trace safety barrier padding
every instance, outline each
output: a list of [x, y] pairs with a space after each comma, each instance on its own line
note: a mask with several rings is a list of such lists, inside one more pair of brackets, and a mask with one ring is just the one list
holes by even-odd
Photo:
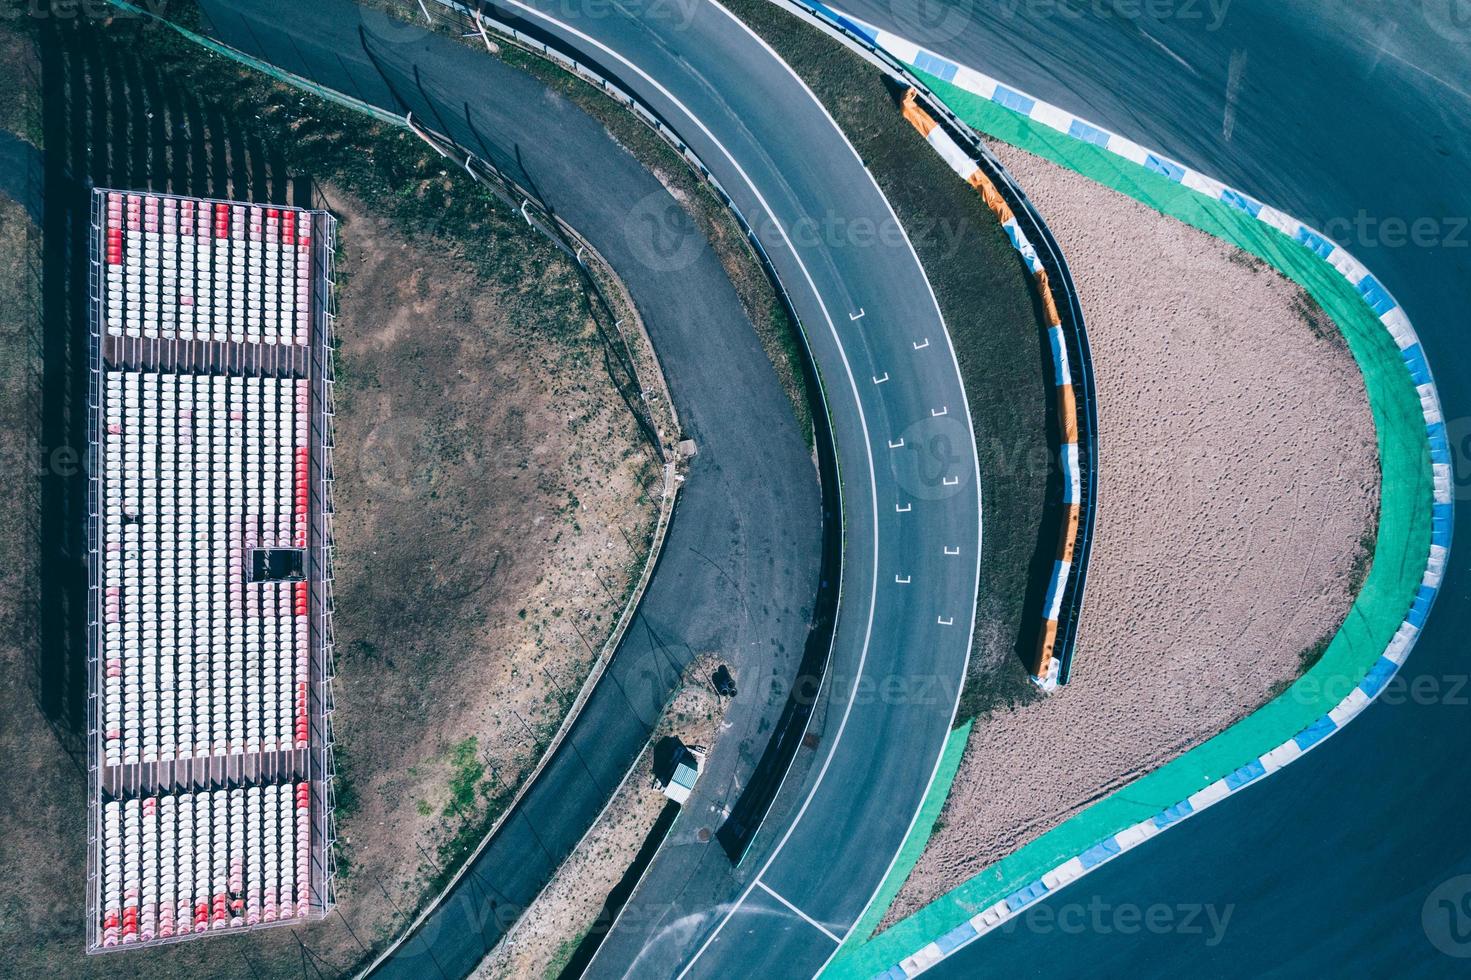
[[1026, 665], [1033, 681], [1047, 691], [1057, 687], [1061, 664], [1054, 654], [1058, 635], [1059, 617], [1077, 542], [1081, 500], [1081, 481], [1078, 466], [1078, 427], [1077, 402], [1060, 317], [1045, 268], [1006, 201], [983, 170], [917, 102], [918, 90], [910, 87], [901, 103], [902, 114], [961, 178], [979, 192], [1034, 277], [1046, 324], [1052, 356], [1061, 437], [1059, 451], [1063, 475], [1063, 525], [1043, 607], [1043, 621], [1033, 659]]
[[[1425, 354], [1404, 310], [1358, 260], [1320, 233], [1261, 201], [1145, 147], [856, 19], [817, 4], [796, 0], [854, 45], [901, 63], [965, 125], [1065, 166], [1256, 255], [1302, 286], [1337, 323], [1361, 369], [1375, 422], [1381, 472], [1379, 524], [1371, 570], [1347, 618], [1318, 663], [1288, 691], [1220, 734], [1093, 805], [870, 940], [856, 931], [823, 972], [826, 977], [914, 977], [1072, 881], [1283, 767], [1336, 733], [1380, 694], [1403, 664], [1424, 625], [1442, 582], [1450, 549], [1453, 512], [1450, 452], [1441, 405]], [[1336, 699], [1338, 680], [1353, 684], [1346, 695]]]

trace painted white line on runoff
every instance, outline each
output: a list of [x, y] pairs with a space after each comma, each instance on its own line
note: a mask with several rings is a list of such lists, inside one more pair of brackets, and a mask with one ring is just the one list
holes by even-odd
[[805, 913], [800, 909], [763, 882], [757, 881], [760, 888], [810, 925], [817, 929], [835, 943], [841, 943], [840, 939], [826, 927]]

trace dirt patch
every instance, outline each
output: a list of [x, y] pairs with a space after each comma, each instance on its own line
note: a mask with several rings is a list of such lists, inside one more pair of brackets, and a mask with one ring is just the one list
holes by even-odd
[[523, 268], [523, 280], [507, 289], [483, 282], [469, 266], [434, 258], [434, 243], [409, 241], [353, 197], [329, 185], [322, 192], [343, 223], [342, 290], [337, 424], [338, 737], [347, 754], [357, 808], [340, 826], [352, 865], [339, 900], [355, 920], [386, 903], [380, 881], [405, 908], [418, 903], [418, 882], [455, 863], [460, 827], [478, 827], [541, 752], [621, 610], [651, 531], [658, 469], [601, 372], [592, 321], [574, 313], [580, 289], [564, 261]]
[[[346, 974], [397, 933], [500, 813], [562, 718], [645, 563], [663, 472], [610, 380], [586, 295], [573, 264], [489, 193], [448, 171], [427, 146], [201, 54], [162, 31], [78, 23], [86, 71], [126, 61], [131, 95], [145, 101], [150, 87], [205, 102], [204, 118], [170, 102], [145, 106], [177, 139], [157, 144], [119, 120], [120, 140], [144, 140], [150, 152], [126, 183], [198, 193], [185, 179], [206, 179], [224, 196], [261, 194], [232, 175], [309, 174], [340, 219], [335, 474], [336, 713], [339, 835], [338, 909], [325, 922], [103, 957], [83, 953], [86, 823], [85, 765], [66, 755], [26, 684], [35, 674], [35, 501], [25, 492], [11, 494], [0, 522], [0, 623], [0, 743], [15, 775], [0, 791], [0, 830], [7, 874], [0, 888], [0, 939], [12, 952], [7, 976], [278, 976]], [[36, 234], [7, 200], [0, 203], [0, 448], [33, 459], [37, 338]], [[199, 174], [179, 165], [194, 140], [228, 145], [224, 163]], [[82, 173], [110, 148], [59, 147]], [[661, 380], [644, 375], [656, 394], [658, 425], [674, 435]], [[285, 161], [254, 157], [253, 146], [283, 147]], [[86, 105], [86, 97], [68, 89], [57, 105]], [[652, 353], [635, 349], [640, 365], [653, 366]], [[111, 74], [89, 79], [105, 89]]]
[[[652, 777], [651, 748], [646, 748], [604, 813], [533, 904], [471, 975], [476, 980], [509, 980], [517, 978], [557, 976], [597, 920], [607, 896], [629, 868], [668, 800]], [[715, 741], [724, 705], [704, 679], [715, 665], [714, 658], [698, 658], [685, 670], [686, 682], [671, 701], [650, 742], [672, 735], [689, 745], [707, 747]]]
[[[735, 217], [705, 181], [697, 177], [684, 158], [625, 105], [612, 99], [607, 93], [538, 54], [518, 46], [492, 31], [494, 48], [493, 56], [542, 81], [548, 88], [566, 97], [607, 129], [608, 133], [660, 181], [709, 243], [728, 276], [792, 406], [799, 428], [810, 448], [814, 444], [812, 411], [807, 382], [803, 375], [798, 332]], [[486, 51], [480, 34], [442, 9], [437, 9], [432, 29], [458, 40], [477, 51]], [[397, 19], [408, 19], [423, 27], [412, 8], [394, 0], [359, 0], [361, 6], [378, 9]]]
[[1364, 576], [1377, 510], [1378, 464], [1374, 430], [1360, 373], [1336, 328], [1296, 285], [1233, 247], [1051, 163], [1005, 145], [994, 149], [1039, 208], [1067, 255], [1089, 325], [1099, 404], [1099, 505], [1087, 594], [1070, 685], [1040, 701], [978, 719], [935, 834], [885, 920], [887, 926], [1067, 819], [1099, 797], [1200, 743], [1265, 702], [1311, 661], [1342, 621]]

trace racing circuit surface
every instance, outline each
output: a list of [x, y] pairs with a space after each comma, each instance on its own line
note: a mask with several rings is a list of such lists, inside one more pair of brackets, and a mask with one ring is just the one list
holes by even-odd
[[[1167, 17], [1059, 13], [1062, 5], [846, 0], [840, 8], [1167, 154], [1318, 226], [1351, 250], [1404, 304], [1436, 369], [1457, 467], [1464, 470], [1471, 369], [1464, 313], [1471, 305], [1471, 195], [1464, 178], [1471, 163], [1471, 31], [1449, 3], [1367, 4], [1360, 11], [1326, 0], [1293, 5], [1235, 0], [1218, 20], [1205, 3], [1166, 4]], [[1465, 902], [1470, 886], [1471, 842], [1457, 832], [1471, 803], [1471, 786], [1455, 768], [1471, 749], [1471, 697], [1460, 627], [1471, 615], [1464, 558], [1454, 550], [1440, 602], [1391, 690], [1319, 750], [1262, 783], [1113, 862], [1045, 902], [1052, 928], [1015, 927], [986, 936], [931, 971], [936, 977], [1027, 976], [1313, 974], [1351, 964], [1360, 975], [1453, 976], [1471, 950], [1437, 902]], [[1112, 927], [1115, 909], [1152, 909], [1230, 912], [1224, 929], [1123, 930]], [[1058, 929], [1058, 910], [1077, 906], [1087, 924], [1094, 904], [1103, 907], [1103, 928]], [[1464, 500], [1466, 476], [1460, 473], [1455, 495]]]
[[[829, 677], [829, 725], [815, 766], [784, 787], [773, 822], [738, 871], [710, 884], [676, 929], [615, 930], [594, 968], [598, 974], [694, 974], [808, 975], [817, 971], [861, 912], [888, 865], [930, 778], [965, 662], [980, 524], [972, 456], [955, 469], [959, 489], [944, 497], [917, 481], [898, 443], [955, 423], [969, 424], [943, 327], [914, 256], [903, 247], [855, 247], [840, 234], [792, 237], [791, 229], [887, 219], [887, 207], [838, 131], [798, 81], [740, 25], [708, 1], [634, 15], [602, 5], [502, 0], [494, 15], [546, 34], [652, 104], [710, 168], [754, 226], [801, 315], [829, 400], [842, 475], [846, 528], [842, 599]], [[1162, 17], [1064, 12], [1055, 4], [921, 5], [904, 0], [852, 0], [850, 12], [1172, 155], [1320, 227], [1349, 247], [1401, 298], [1437, 365], [1454, 445], [1466, 435], [1464, 311], [1470, 306], [1466, 188], [1471, 31], [1433, 2], [1353, 13], [1325, 0], [1290, 9], [1260, 0], [1239, 0], [1225, 8], [1179, 4]], [[1045, 903], [1230, 907], [1231, 919], [1209, 947], [1199, 933], [1015, 928], [976, 943], [937, 970], [943, 975], [1130, 972], [1312, 970], [1350, 958], [1363, 969], [1445, 975], [1454, 964], [1432, 948], [1455, 940], [1421, 916], [1444, 882], [1471, 869], [1471, 846], [1459, 834], [1471, 789], [1428, 760], [1461, 759], [1471, 739], [1462, 663], [1451, 624], [1467, 615], [1463, 568], [1452, 566], [1442, 604], [1406, 666], [1403, 684], [1306, 761], [1177, 829]], [[227, 38], [286, 66], [305, 57], [351, 75], [361, 60], [355, 24], [319, 17], [320, 3], [291, 21], [255, 14], [253, 31]], [[505, 97], [486, 84], [493, 62], [417, 34], [393, 46], [400, 73], [420, 85], [469, 104], [477, 120]], [[483, 948], [484, 892], [460, 895], [462, 922], [422, 932], [420, 944], [447, 974], [464, 974]], [[593, 204], [576, 214], [574, 167], [550, 168], [542, 187], [626, 277], [639, 278]], [[876, 704], [851, 695], [859, 677], [941, 684], [932, 704]], [[521, 839], [518, 850], [486, 851], [473, 878], [495, 886], [527, 872], [512, 866], [536, 845]], [[558, 128], [523, 110], [528, 154]], [[389, 961], [385, 974], [420, 974], [429, 966], [422, 953]], [[1428, 238], [1391, 237], [1391, 222], [1431, 221]], [[611, 766], [615, 749], [588, 736], [587, 749]]]
[[[658, 943], [659, 972], [677, 972], [681, 962], [696, 956], [694, 972], [716, 974], [730, 961], [772, 974], [815, 973], [863, 910], [895, 854], [933, 774], [954, 709], [973, 627], [980, 541], [980, 505], [969, 415], [948, 335], [918, 261], [903, 236], [851, 237], [845, 228], [898, 228], [885, 200], [840, 132], [794, 75], [747, 30], [717, 6], [701, 3], [670, 18], [549, 14], [515, 4], [508, 13], [553, 33], [653, 106], [705, 162], [752, 225], [793, 301], [825, 385], [841, 473], [845, 542], [839, 611], [826, 691], [829, 720], [816, 766], [782, 790], [796, 819], [766, 828], [756, 849], [694, 926]], [[489, 57], [415, 30], [374, 48], [403, 83], [386, 94], [363, 60], [353, 11], [207, 2], [204, 6], [224, 40], [370, 100], [401, 100], [421, 118], [436, 119], [425, 94], [464, 111], [502, 141], [519, 143], [528, 155], [556, 130], [505, 91]], [[469, 972], [494, 936], [496, 893], [524, 896], [539, 843], [512, 818], [504, 840], [483, 851], [455, 897], [377, 971], [384, 976], [418, 976], [433, 963], [448, 976]], [[559, 163], [543, 157], [538, 182], [566, 219], [590, 238], [622, 275], [638, 281], [637, 259], [615, 241], [639, 199], [620, 197], [627, 209], [595, 208], [626, 173], [610, 174], [587, 188], [587, 157], [570, 155]], [[586, 716], [578, 721], [582, 756], [628, 765], [637, 751], [604, 736]], [[660, 336], [653, 333], [683, 415], [731, 384], [680, 386]], [[557, 824], [593, 817], [568, 783], [526, 797], [560, 800]], [[938, 434], [956, 448], [941, 473], [923, 474], [914, 448]], [[682, 605], [658, 625], [676, 636], [702, 614], [680, 591]], [[672, 537], [643, 611], [646, 617], [678, 548]], [[924, 698], [875, 699], [880, 683], [928, 692]], [[674, 528], [705, 532], [685, 501]], [[717, 319], [701, 325], [705, 334], [751, 330]], [[789, 506], [768, 494], [750, 512]], [[723, 464], [732, 469], [756, 458], [753, 448]], [[726, 371], [712, 346], [705, 371]], [[743, 430], [758, 443], [768, 430], [758, 422]], [[441, 116], [441, 128], [455, 132], [459, 121]], [[669, 52], [677, 31], [682, 57]]]
[[[826, 389], [840, 467], [846, 520], [842, 593], [829, 675], [831, 699], [824, 751], [808, 776], [783, 788], [796, 807], [793, 822], [765, 829], [771, 848], [749, 857], [732, 883], [739, 890], [680, 920], [676, 929], [648, 929], [631, 964], [600, 956], [596, 973], [727, 975], [732, 963], [754, 975], [804, 975], [817, 972], [861, 914], [896, 853], [933, 773], [962, 678], [973, 624], [980, 530], [973, 434], [954, 356], [934, 299], [908, 241], [852, 239], [842, 230], [853, 226], [894, 227], [898, 221], [838, 128], [792, 72], [750, 32], [720, 7], [704, 3], [661, 14], [578, 16], [564, 5], [512, 3], [501, 9], [554, 35], [638, 93], [691, 145], [754, 226], [798, 312]], [[956, 453], [936, 486], [919, 478], [912, 446], [936, 432], [949, 435]], [[864, 692], [898, 681], [931, 696], [882, 700]]]
[[[550, 203], [615, 267], [641, 312], [680, 414], [683, 433], [697, 443], [661, 558], [635, 619], [598, 686], [556, 754], [447, 900], [381, 970], [385, 975], [466, 974], [549, 879], [558, 863], [577, 843], [637, 756], [682, 667], [700, 652], [719, 651], [734, 658], [759, 656], [767, 668], [789, 676], [806, 637], [817, 580], [821, 523], [816, 472], [788, 402], [715, 253], [692, 226], [679, 226], [679, 235], [649, 238], [648, 225], [663, 226], [677, 206], [667, 191], [595, 121], [531, 77], [449, 38], [399, 24], [342, 0], [324, 0], [305, 9], [289, 3], [205, 3], [223, 40], [393, 111], [402, 112], [395, 91], [414, 100], [408, 108], [432, 127], [441, 119], [466, 146], [539, 185]], [[728, 707], [726, 718], [760, 728], [762, 701]], [[426, 100], [452, 83], [459, 95]], [[416, 83], [415, 61], [425, 61]], [[759, 696], [759, 684], [741, 690]]]

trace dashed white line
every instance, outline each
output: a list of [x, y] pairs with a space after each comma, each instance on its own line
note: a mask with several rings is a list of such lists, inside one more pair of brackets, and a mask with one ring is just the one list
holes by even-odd
[[[669, 101], [680, 108], [729, 161], [766, 213], [774, 217], [774, 211], [741, 165], [698, 116], [681, 103], [667, 88], [626, 57], [587, 34], [519, 0], [507, 0], [508, 5], [518, 8], [535, 18], [555, 24], [561, 29], [598, 49], [635, 72]], [[828, 752], [797, 811], [765, 861], [755, 881], [747, 887], [680, 972], [679, 977], [684, 977], [718, 936], [722, 929], [759, 881], [759, 875], [772, 865], [802, 820], [825, 779], [848, 723], [854, 702], [850, 699], [845, 706]], [[820, 291], [786, 231], [779, 222], [775, 222], [777, 230], [790, 250], [838, 346], [838, 351], [855, 398], [860, 427], [867, 436], [868, 427], [846, 351], [843, 347], [832, 318]], [[786, 63], [780, 59], [765, 41], [715, 0], [710, 0], [711, 4], [765, 49], [804, 89], [815, 105], [822, 109], [834, 131], [842, 136], [842, 130], [822, 106], [821, 102]], [[877, 567], [870, 584], [868, 614], [856, 672], [861, 675], [865, 669], [870, 646], [876, 608]], [[943, 314], [911, 241], [906, 234], [905, 242], [930, 294], [931, 302], [943, 328]], [[877, 495], [872, 499], [874, 524], [873, 535], [874, 558], [878, 557]], [[864, 171], [894, 220], [899, 221], [892, 207], [864, 166]], [[875, 466], [871, 449], [867, 453], [870, 486], [876, 486]], [[976, 478], [978, 511], [981, 505], [979, 463], [978, 456], [973, 456]], [[946, 338], [958, 378], [959, 366], [947, 333]], [[929, 783], [934, 781], [942, 755], [938, 752]], [[969, 658], [968, 644], [960, 675], [965, 676]], [[844, 136], [851, 153], [862, 164], [861, 157]], [[980, 567], [977, 561], [975, 573], [975, 588], [979, 588]], [[910, 819], [911, 828], [918, 819], [919, 806]], [[927, 337], [923, 344], [914, 344], [916, 351], [930, 345]], [[952, 721], [958, 704], [959, 690], [957, 686], [957, 700], [951, 711]], [[977, 525], [977, 538], [982, 537], [979, 519]], [[902, 439], [892, 448], [898, 448], [904, 444]], [[966, 400], [962, 381], [961, 398]], [[974, 614], [970, 626], [974, 630]], [[871, 895], [865, 909], [873, 900]]]

